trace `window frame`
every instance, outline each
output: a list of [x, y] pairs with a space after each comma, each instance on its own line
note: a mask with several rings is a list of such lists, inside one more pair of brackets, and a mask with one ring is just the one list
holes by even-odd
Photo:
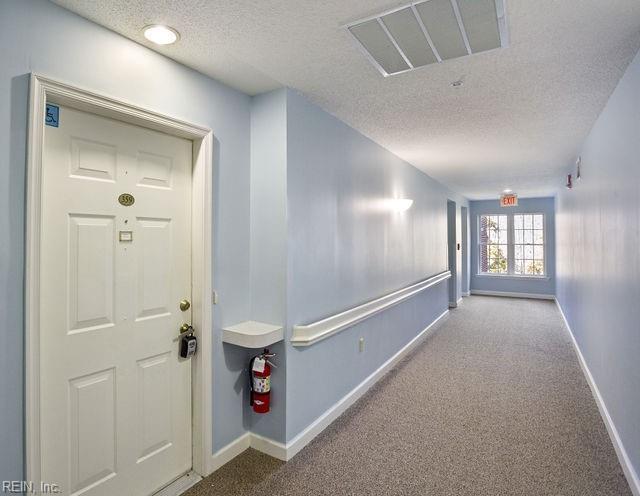
[[[476, 219], [476, 276], [483, 277], [492, 277], [510, 279], [533, 279], [540, 280], [549, 279], [548, 267], [547, 265], [548, 257], [547, 250], [548, 242], [547, 215], [541, 212], [517, 211], [519, 212], [489, 212], [477, 214]], [[543, 274], [536, 275], [530, 274], [515, 274], [515, 226], [514, 215], [541, 215], [543, 219], [543, 258], [544, 270]], [[498, 215], [507, 216], [507, 273], [493, 273], [481, 271], [481, 255], [480, 230], [480, 223], [481, 217], [498, 216]]]

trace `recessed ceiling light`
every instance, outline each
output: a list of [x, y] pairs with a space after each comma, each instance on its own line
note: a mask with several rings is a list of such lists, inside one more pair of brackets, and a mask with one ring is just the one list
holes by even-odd
[[149, 25], [144, 28], [143, 31], [145, 38], [154, 43], [160, 45], [167, 45], [176, 42], [179, 38], [179, 33], [175, 29], [162, 25]]
[[512, 193], [513, 190], [508, 188], [506, 189], [505, 190], [504, 188], [503, 193], [507, 194]]

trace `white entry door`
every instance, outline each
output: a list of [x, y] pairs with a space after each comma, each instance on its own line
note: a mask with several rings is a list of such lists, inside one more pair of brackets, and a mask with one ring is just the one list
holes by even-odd
[[180, 300], [191, 300], [191, 198], [192, 142], [180, 138], [61, 106], [58, 127], [45, 127], [45, 145], [43, 158], [40, 304], [41, 480], [60, 485], [63, 494], [94, 496], [148, 496], [191, 469], [191, 361], [179, 358], [179, 327], [191, 321], [191, 310], [181, 311]]

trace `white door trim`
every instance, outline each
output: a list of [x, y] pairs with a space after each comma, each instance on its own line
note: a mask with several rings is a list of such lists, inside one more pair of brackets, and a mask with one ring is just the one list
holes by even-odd
[[212, 297], [213, 141], [213, 132], [209, 129], [156, 113], [122, 101], [33, 74], [30, 81], [30, 105], [27, 159], [27, 211], [25, 287], [25, 388], [26, 480], [38, 482], [41, 478], [40, 400], [40, 331], [39, 320], [40, 294], [41, 182], [46, 102], [59, 104], [188, 139], [193, 141], [192, 212], [192, 318], [199, 342], [198, 353], [192, 360], [192, 433], [193, 437], [192, 448], [193, 471], [204, 477], [212, 472], [213, 421], [212, 412]]

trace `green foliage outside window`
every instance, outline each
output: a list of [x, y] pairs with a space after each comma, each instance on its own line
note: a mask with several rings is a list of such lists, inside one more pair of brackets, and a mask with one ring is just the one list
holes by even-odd
[[507, 272], [507, 258], [506, 254], [501, 246], [497, 245], [488, 245], [489, 258], [489, 262], [488, 271], [494, 273], [503, 273]]

